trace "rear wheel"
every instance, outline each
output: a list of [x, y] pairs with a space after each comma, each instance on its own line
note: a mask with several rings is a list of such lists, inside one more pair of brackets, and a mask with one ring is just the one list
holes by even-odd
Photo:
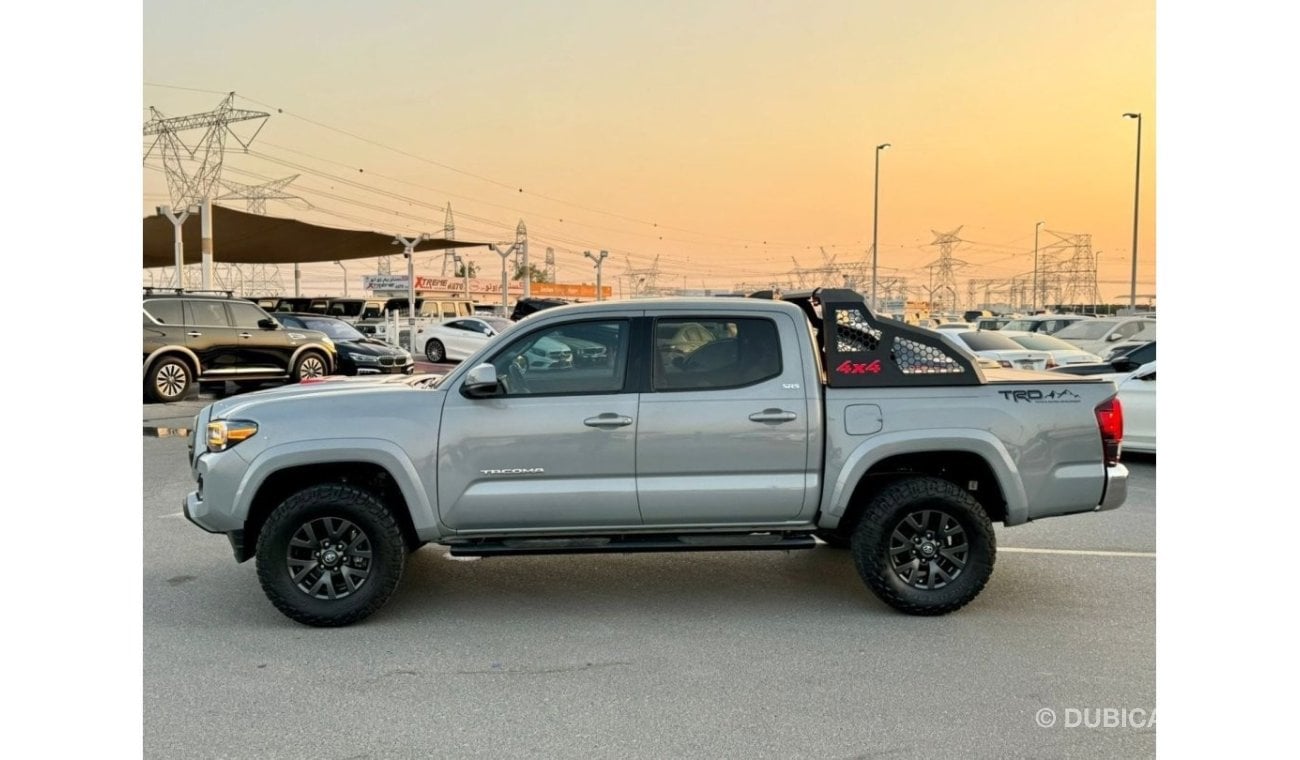
[[366, 490], [340, 483], [311, 486], [286, 499], [271, 513], [262, 527], [257, 541], [256, 556], [259, 581], [269, 600], [285, 615], [308, 626], [331, 627], [349, 625], [370, 616], [386, 602], [400, 579], [408, 549], [394, 516], [382, 502]]
[[426, 358], [431, 362], [438, 363], [443, 361], [446, 356], [445, 347], [439, 340], [431, 339], [426, 342], [425, 349]]
[[327, 375], [327, 364], [325, 358], [317, 352], [310, 351], [302, 354], [295, 363], [292, 375], [294, 381], [299, 382], [305, 379], [321, 377]]
[[884, 488], [869, 503], [853, 535], [850, 545], [857, 570], [866, 583], [884, 602], [905, 613], [919, 615], [941, 615], [959, 609], [981, 593], [992, 572], [996, 551], [992, 524], [982, 507], [970, 494], [954, 484], [938, 478], [918, 477], [898, 481]]
[[161, 403], [170, 403], [184, 399], [192, 387], [192, 373], [187, 363], [176, 357], [162, 357], [154, 362], [146, 376], [146, 392], [151, 400]]

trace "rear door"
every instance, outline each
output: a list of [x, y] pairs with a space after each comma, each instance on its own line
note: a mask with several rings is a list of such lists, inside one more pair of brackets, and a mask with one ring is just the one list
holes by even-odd
[[500, 394], [489, 398], [471, 398], [461, 394], [459, 385], [448, 388], [438, 445], [438, 500], [441, 519], [448, 527], [460, 531], [576, 530], [641, 526], [636, 493], [637, 374], [628, 367], [634, 311], [584, 322], [615, 336], [616, 346], [605, 365], [579, 366], [571, 362], [542, 365], [527, 358], [535, 343], [557, 344], [568, 323], [542, 326], [516, 337], [488, 356], [502, 382]]
[[239, 332], [231, 323], [226, 302], [218, 299], [186, 298], [184, 302], [185, 339], [186, 345], [200, 360], [202, 367], [201, 373], [204, 378], [211, 379], [226, 377], [232, 379], [236, 376], [241, 365]]
[[[810, 420], [800, 355], [782, 356], [782, 345], [798, 346], [795, 321], [786, 314], [659, 318], [654, 321], [650, 390], [641, 397], [636, 455], [638, 500], [646, 526], [723, 526], [736, 523], [793, 521], [800, 515], [809, 488], [808, 463]], [[676, 337], [699, 328], [706, 332], [685, 343]]]

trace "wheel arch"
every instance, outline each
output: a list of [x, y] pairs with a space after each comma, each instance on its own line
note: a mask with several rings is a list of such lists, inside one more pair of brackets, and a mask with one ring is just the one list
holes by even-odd
[[259, 531], [272, 510], [291, 494], [311, 486], [323, 483], [344, 482], [364, 488], [382, 499], [392, 511], [410, 548], [417, 547], [424, 539], [420, 536], [438, 532], [434, 511], [413, 465], [391, 441], [366, 441], [337, 441], [328, 449], [302, 444], [264, 453], [249, 469], [239, 489], [237, 510], [244, 515], [244, 555], [237, 558], [241, 562], [253, 557]]
[[854, 525], [873, 495], [892, 482], [911, 476], [933, 476], [952, 482], [970, 493], [981, 503], [991, 519], [1009, 526], [1026, 522], [1028, 513], [1027, 498], [1015, 463], [999, 440], [984, 431], [926, 431], [923, 437], [867, 442], [849, 457], [838, 478], [831, 486], [831, 495], [819, 521], [820, 527], [841, 530]]
[[291, 374], [296, 366], [300, 358], [305, 354], [310, 352], [319, 354], [324, 357], [326, 365], [326, 374], [332, 374], [337, 368], [337, 362], [335, 354], [322, 345], [314, 343], [310, 343], [299, 347], [293, 353], [290, 358], [288, 370]]
[[156, 349], [144, 358], [142, 372], [142, 380], [146, 380], [151, 366], [160, 358], [171, 356], [176, 356], [185, 361], [189, 368], [194, 382], [198, 382], [201, 372], [201, 363], [197, 355], [186, 347], [177, 345], [170, 345]]

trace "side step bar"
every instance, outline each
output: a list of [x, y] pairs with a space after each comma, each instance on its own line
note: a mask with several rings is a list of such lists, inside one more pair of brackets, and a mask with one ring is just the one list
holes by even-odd
[[812, 549], [818, 545], [811, 534], [721, 534], [578, 536], [557, 538], [513, 538], [474, 540], [447, 544], [451, 555], [456, 557], [563, 554], [705, 551], [742, 551]]

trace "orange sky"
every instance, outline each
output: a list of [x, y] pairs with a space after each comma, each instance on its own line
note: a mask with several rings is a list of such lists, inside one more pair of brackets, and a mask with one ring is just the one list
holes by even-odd
[[[874, 145], [887, 141], [880, 175], [880, 275], [926, 286], [934, 233], [962, 226], [957, 283], [1030, 274], [1035, 224], [1066, 234], [1089, 233], [1100, 258], [1101, 296], [1119, 302], [1129, 291], [1136, 129], [1123, 111], [1144, 113], [1138, 293], [1155, 293], [1155, 5], [1112, 0], [877, 2], [667, 2], [645, 6], [574, 1], [522, 9], [511, 3], [451, 4], [392, 0], [356, 5], [294, 1], [274, 5], [231, 3], [205, 9], [145, 2], [143, 100], [171, 116], [212, 109], [226, 90], [238, 92], [237, 106], [274, 112], [247, 155], [228, 153], [225, 178], [249, 184], [301, 173], [289, 189], [313, 205], [270, 202], [268, 212], [325, 224], [405, 233], [442, 231], [444, 204], [452, 203], [459, 239], [510, 241], [519, 218], [528, 225], [533, 255], [554, 246], [561, 281], [592, 281], [583, 249], [610, 249], [606, 278], [659, 259], [660, 285], [719, 288], [789, 279], [796, 258], [804, 268], [821, 264], [821, 245], [840, 263], [869, 260]], [[303, 294], [341, 293], [341, 269], [325, 264], [304, 269]], [[161, 173], [145, 169], [143, 210], [167, 201]], [[495, 272], [496, 255], [470, 250], [470, 258]], [[364, 264], [349, 266], [356, 291]], [[1058, 240], [1044, 231], [1044, 248]]]

